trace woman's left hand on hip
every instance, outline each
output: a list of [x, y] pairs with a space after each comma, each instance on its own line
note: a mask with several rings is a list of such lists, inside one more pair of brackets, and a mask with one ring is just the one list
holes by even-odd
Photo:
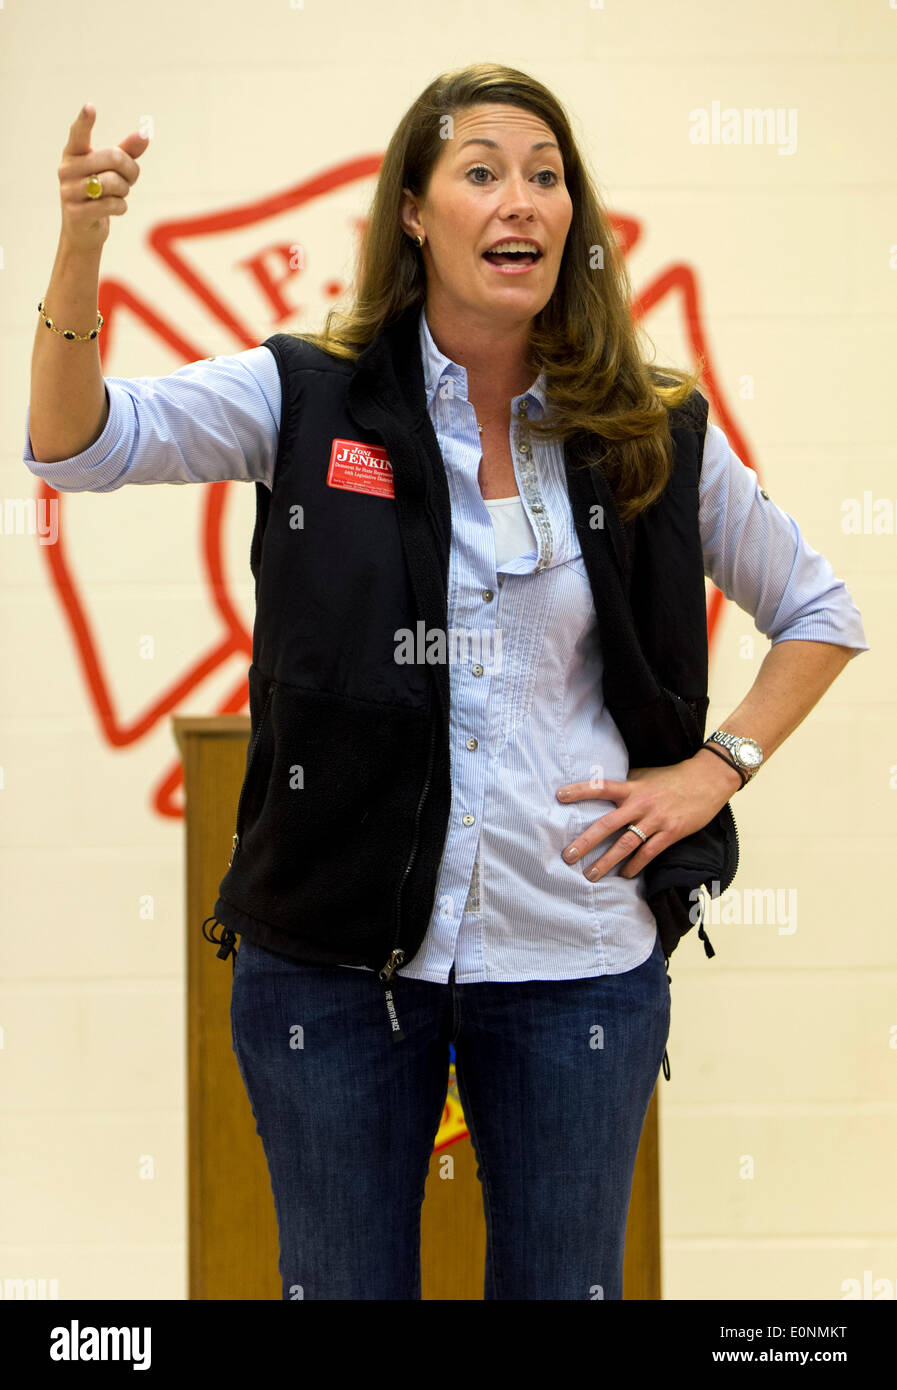
[[[587, 878], [596, 882], [623, 859], [629, 859], [619, 876], [634, 877], [658, 854], [680, 839], [705, 826], [741, 786], [741, 776], [734, 768], [728, 771], [720, 758], [696, 755], [682, 762], [668, 766], [630, 769], [627, 781], [594, 779], [568, 784], [557, 791], [558, 800], [565, 804], [588, 799], [611, 800], [617, 808], [602, 815], [570, 843], [563, 852], [565, 862], [578, 866], [587, 854], [610, 835], [623, 830], [618, 839], [584, 871]], [[623, 829], [631, 822], [649, 837], [644, 843], [634, 832]], [[568, 857], [571, 850], [576, 850], [575, 858]]]

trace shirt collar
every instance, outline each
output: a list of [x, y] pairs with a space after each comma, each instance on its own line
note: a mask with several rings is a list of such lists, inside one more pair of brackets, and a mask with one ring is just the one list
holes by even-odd
[[[467, 373], [465, 368], [450, 359], [438, 349], [429, 328], [424, 307], [422, 305], [419, 323], [419, 338], [424, 375], [428, 410], [444, 377], [448, 376], [456, 382], [460, 388], [459, 393], [467, 400]], [[537, 402], [540, 412], [546, 409], [545, 375], [543, 371], [524, 395], [530, 404]]]

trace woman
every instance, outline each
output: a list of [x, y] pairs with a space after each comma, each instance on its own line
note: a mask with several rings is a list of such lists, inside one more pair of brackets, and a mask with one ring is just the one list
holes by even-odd
[[[37, 328], [26, 462], [57, 488], [107, 491], [128, 482], [253, 479], [259, 507], [251, 557], [257, 601], [249, 682], [252, 730], [230, 864], [215, 905], [225, 959], [238, 933], [231, 1011], [234, 1047], [269, 1164], [277, 1213], [283, 1298], [419, 1299], [419, 1213], [454, 1041], [459, 1091], [479, 1164], [487, 1226], [486, 1299], [621, 1299], [625, 1224], [638, 1142], [669, 1034], [669, 955], [693, 919], [694, 883], [726, 888], [735, 869], [728, 802], [807, 714], [866, 638], [850, 594], [728, 447], [691, 375], [651, 370], [637, 346], [625, 270], [560, 103], [540, 84], [516, 70], [481, 63], [435, 79], [404, 116], [387, 148], [364, 241], [353, 305], [316, 335], [276, 334], [251, 351], [194, 364], [158, 379], [101, 379], [97, 351]], [[89, 112], [74, 123], [61, 168], [64, 234], [43, 311], [67, 329], [87, 326], [95, 309], [98, 244], [137, 176], [139, 137], [91, 154]], [[707, 741], [706, 573], [774, 642], [747, 696]]]

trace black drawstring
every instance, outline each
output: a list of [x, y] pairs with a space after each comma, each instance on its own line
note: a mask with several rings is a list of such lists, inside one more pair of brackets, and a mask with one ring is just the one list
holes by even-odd
[[[235, 970], [236, 952], [235, 946], [236, 936], [234, 932], [224, 924], [220, 923], [213, 914], [202, 922], [202, 932], [205, 939], [219, 946], [216, 958], [226, 960], [228, 955], [232, 953], [232, 969]], [[223, 928], [221, 938], [215, 936], [211, 928], [207, 932], [206, 927], [209, 922], [216, 923]]]

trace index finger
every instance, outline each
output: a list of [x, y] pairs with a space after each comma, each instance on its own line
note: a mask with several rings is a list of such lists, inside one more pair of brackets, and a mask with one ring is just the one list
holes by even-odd
[[91, 131], [96, 115], [96, 108], [90, 103], [85, 103], [75, 120], [70, 127], [69, 139], [63, 151], [64, 155], [76, 156], [90, 153], [90, 139]]
[[556, 794], [557, 798], [563, 801], [573, 801], [595, 797], [600, 794], [608, 799], [615, 799], [624, 794], [627, 789], [627, 783], [603, 779], [596, 779], [592, 781], [584, 781], [567, 784], [559, 788]]

